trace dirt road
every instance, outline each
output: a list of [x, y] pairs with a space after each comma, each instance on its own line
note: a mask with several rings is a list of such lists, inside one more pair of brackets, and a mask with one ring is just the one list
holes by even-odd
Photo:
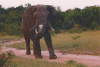
[[[63, 55], [62, 53], [59, 53], [59, 51], [55, 50], [55, 52], [58, 58], [56, 59], [52, 59], [54, 60], [49, 59], [49, 52], [47, 51], [42, 51], [43, 60], [46, 61], [53, 62], [57, 62], [64, 63], [69, 60], [77, 61], [79, 63], [83, 63], [84, 65], [91, 66], [100, 66], [100, 56], [84, 55], [72, 54], [67, 54]], [[19, 56], [27, 58], [35, 59], [35, 55], [34, 57], [33, 54], [29, 55], [24, 54], [26, 53], [26, 50], [19, 50], [14, 48], [10, 48], [3, 46], [1, 52], [5, 52], [11, 50], [15, 53], [16, 56]], [[13, 43], [25, 41], [23, 39], [20, 41], [14, 41], [5, 43], [2, 45], [9, 45]], [[33, 51], [30, 52], [33, 53]]]

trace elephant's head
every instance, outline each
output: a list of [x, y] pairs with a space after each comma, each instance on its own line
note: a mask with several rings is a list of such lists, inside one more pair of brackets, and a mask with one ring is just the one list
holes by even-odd
[[[55, 10], [55, 8], [53, 8], [52, 6], [42, 6], [42, 5], [35, 6], [35, 12], [33, 14], [35, 16], [35, 21], [37, 22], [36, 23], [31, 29], [30, 32], [32, 39], [41, 39], [44, 36], [48, 30], [51, 30], [54, 31], [54, 29], [51, 26], [50, 22], [55, 22], [56, 21], [56, 14], [57, 14], [57, 11]], [[34, 33], [35, 30], [35, 33]], [[49, 21], [51, 21], [49, 22]]]

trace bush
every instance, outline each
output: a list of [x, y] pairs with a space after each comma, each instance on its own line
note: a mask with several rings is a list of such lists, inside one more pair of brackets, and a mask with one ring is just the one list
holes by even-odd
[[80, 38], [80, 36], [71, 37], [73, 38], [73, 40], [79, 39], [77, 38]]
[[68, 33], [81, 33], [83, 31], [81, 30], [77, 30], [71, 29], [73, 30], [68, 30]]
[[8, 59], [13, 56], [15, 56], [13, 52], [12, 51], [8, 51], [8, 52], [0, 54], [0, 66], [2, 66], [3, 67], [3, 66]]
[[98, 25], [95, 21], [91, 23], [91, 29], [94, 29], [96, 26], [97, 28], [97, 24]]
[[6, 25], [5, 29], [5, 33], [6, 31], [8, 35], [22, 35], [22, 30], [21, 26], [12, 24], [8, 24], [10, 25]]
[[94, 30], [100, 30], [100, 26], [96, 26]]
[[81, 63], [77, 63], [76, 61], [70, 60], [66, 62], [67, 67], [69, 64], [70, 66], [68, 67], [88, 67], [86, 66]]
[[75, 24], [73, 29], [67, 31], [70, 33], [81, 33], [83, 29], [82, 30], [81, 25], [77, 24]]
[[71, 60], [69, 60], [68, 63], [69, 64], [77, 63], [75, 61]]
[[5, 25], [6, 24], [0, 23], [0, 32], [4, 29]]
[[7, 33], [3, 31], [1, 31], [1, 36], [3, 36], [7, 35]]
[[55, 34], [55, 32], [51, 31], [50, 32], [51, 36], [54, 36]]

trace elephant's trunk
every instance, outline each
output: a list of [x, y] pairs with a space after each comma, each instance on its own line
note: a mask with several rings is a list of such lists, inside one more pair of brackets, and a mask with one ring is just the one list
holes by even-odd
[[[41, 39], [44, 35], [46, 32], [46, 30], [50, 30], [54, 31], [54, 30], [51, 26], [50, 22], [46, 22], [48, 23], [43, 25], [44, 24], [37, 25], [39, 24], [37, 24], [32, 27], [30, 31], [30, 38], [34, 40], [35, 39]], [[34, 32], [35, 32], [35, 33], [34, 34]]]
[[[31, 36], [30, 36], [32, 40], [40, 39], [44, 36], [46, 29], [43, 25], [35, 25], [31, 28], [30, 33]], [[37, 27], [39, 27], [39, 31], [37, 32], [36, 32], [35, 28], [36, 30]], [[36, 33], [37, 34], [34, 34], [34, 30]]]

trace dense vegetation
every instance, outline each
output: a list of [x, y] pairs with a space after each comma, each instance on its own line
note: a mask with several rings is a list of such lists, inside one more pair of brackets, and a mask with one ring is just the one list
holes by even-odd
[[[51, 23], [53, 27], [56, 31], [56, 33], [60, 31], [61, 30], [69, 30], [69, 32], [78, 32], [89, 29], [95, 30], [93, 29], [100, 29], [100, 19], [99, 21], [100, 17], [100, 6], [88, 6], [90, 7], [86, 7], [83, 9], [78, 8], [66, 10], [65, 12], [62, 12], [60, 8], [59, 7], [57, 8], [58, 16], [58, 21], [54, 23]], [[16, 7], [12, 7], [5, 9], [3, 8], [1, 4], [0, 7], [0, 33], [3, 35], [7, 35], [5, 34], [12, 35], [22, 35], [21, 27], [22, 15], [24, 11], [27, 7], [31, 6], [31, 4], [27, 4], [24, 6], [22, 5], [15, 8]]]

